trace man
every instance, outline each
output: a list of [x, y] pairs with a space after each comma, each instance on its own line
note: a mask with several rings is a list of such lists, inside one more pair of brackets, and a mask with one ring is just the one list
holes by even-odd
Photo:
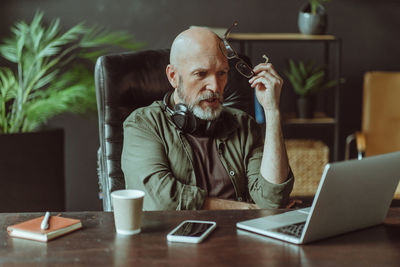
[[147, 107], [135, 110], [124, 122], [124, 142], [121, 162], [127, 188], [141, 189], [145, 191], [144, 210], [223, 209], [274, 208], [286, 206], [294, 181], [289, 166], [280, 125], [279, 99], [283, 81], [270, 63], [257, 65], [253, 70], [255, 75], [248, 81], [256, 91], [256, 95], [265, 112], [266, 124], [265, 137], [261, 137], [261, 132], [256, 122], [244, 112], [222, 106], [224, 88], [227, 82], [229, 66], [225, 49], [220, 38], [206, 28], [191, 28], [178, 35], [172, 44], [169, 64], [165, 70], [170, 83], [175, 90], [166, 96], [163, 101], [157, 101]]

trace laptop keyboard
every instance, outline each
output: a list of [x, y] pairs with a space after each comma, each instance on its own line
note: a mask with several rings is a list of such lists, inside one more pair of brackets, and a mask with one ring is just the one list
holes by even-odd
[[302, 223], [299, 223], [282, 227], [278, 228], [277, 231], [278, 232], [282, 233], [299, 238], [300, 238], [305, 225], [305, 222], [300, 222]]

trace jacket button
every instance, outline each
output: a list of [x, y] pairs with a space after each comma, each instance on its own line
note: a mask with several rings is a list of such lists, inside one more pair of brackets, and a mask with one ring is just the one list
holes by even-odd
[[230, 176], [234, 176], [235, 174], [235, 172], [233, 171], [231, 171], [229, 172]]

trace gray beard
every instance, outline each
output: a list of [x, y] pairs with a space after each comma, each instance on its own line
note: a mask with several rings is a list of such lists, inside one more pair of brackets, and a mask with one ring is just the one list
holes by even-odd
[[195, 116], [203, 120], [214, 120], [219, 117], [222, 111], [222, 103], [217, 110], [216, 108], [215, 110], [210, 107], [206, 107], [205, 109], [201, 108], [199, 104], [202, 100], [212, 97], [216, 97], [220, 99], [221, 103], [223, 102], [223, 98], [218, 94], [210, 91], [203, 95], [200, 99], [196, 99], [194, 103], [188, 103], [189, 101], [187, 97], [183, 92], [183, 82], [181, 77], [179, 77], [179, 80], [177, 89], [177, 93], [178, 97], [188, 108]]

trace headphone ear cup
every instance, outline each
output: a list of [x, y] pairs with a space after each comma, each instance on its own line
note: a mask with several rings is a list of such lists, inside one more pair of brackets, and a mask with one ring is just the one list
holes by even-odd
[[184, 132], [189, 133], [193, 133], [197, 128], [197, 120], [193, 114], [188, 108], [185, 104], [180, 103], [175, 105], [174, 110], [172, 114], [172, 118], [177, 127]]
[[195, 132], [199, 125], [200, 124], [197, 119], [194, 115], [188, 108], [185, 104], [181, 103], [175, 105], [173, 111], [169, 106], [169, 100], [173, 92], [174, 91], [171, 91], [166, 93], [163, 99], [163, 104], [164, 108], [171, 116], [172, 120], [177, 127], [182, 131], [186, 133], [191, 133]]
[[174, 91], [171, 91], [167, 92], [164, 96], [162, 104], [163, 104], [163, 108], [171, 115], [173, 114], [173, 110], [169, 107], [169, 99], [171, 96], [173, 92]]

